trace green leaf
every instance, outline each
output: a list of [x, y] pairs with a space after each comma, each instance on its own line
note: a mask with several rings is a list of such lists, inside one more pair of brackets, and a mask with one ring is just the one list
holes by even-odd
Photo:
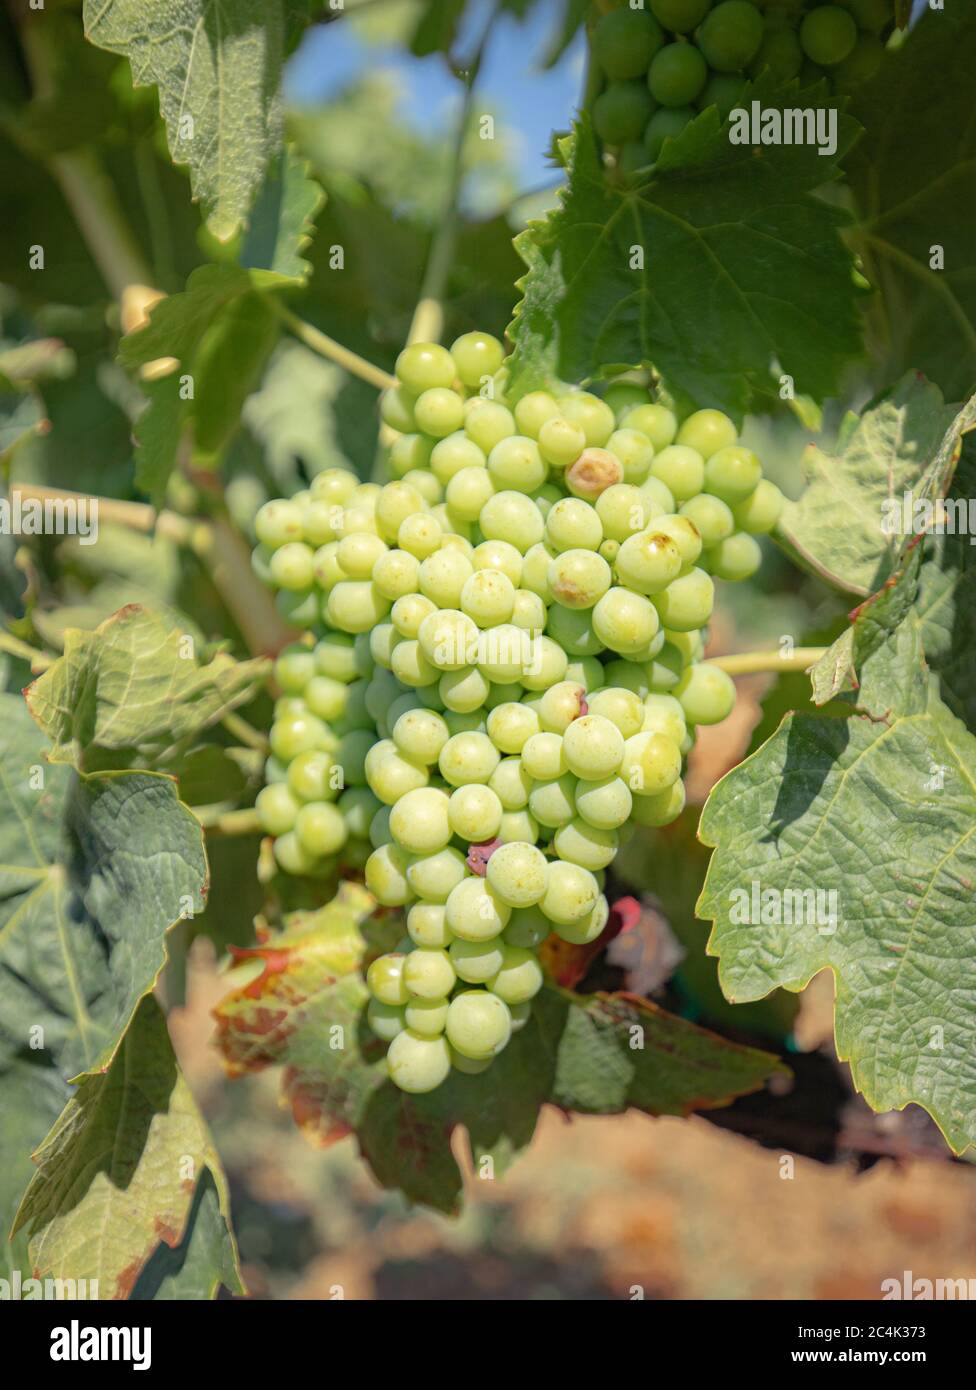
[[40, 1027], [43, 1044], [67, 1078], [107, 1066], [142, 996], [152, 988], [165, 960], [165, 933], [180, 916], [201, 913], [208, 881], [201, 826], [179, 801], [174, 781], [155, 773], [119, 772], [80, 777], [66, 766], [44, 763], [49, 746], [19, 696], [2, 695], [0, 703], [0, 1062], [36, 1043]]
[[854, 1083], [875, 1110], [900, 1109], [915, 1102], [930, 1112], [956, 1153], [976, 1143], [976, 1076], [971, 1063], [976, 1043], [976, 935], [972, 907], [976, 868], [976, 741], [942, 704], [923, 665], [917, 621], [910, 618], [864, 663], [856, 706], [848, 696], [828, 714], [788, 716], [771, 740], [715, 786], [704, 811], [699, 835], [714, 851], [698, 913], [715, 922], [708, 949], [719, 958], [722, 989], [735, 1002], [761, 998], [778, 986], [797, 991], [822, 969], [832, 969], [836, 984], [836, 1043], [839, 1056], [850, 1063]]
[[458, 1124], [466, 1128], [476, 1164], [490, 1156], [497, 1176], [530, 1141], [543, 1103], [582, 1113], [618, 1113], [634, 1107], [654, 1116], [726, 1105], [734, 1096], [759, 1089], [780, 1065], [768, 1054], [735, 1045], [669, 1015], [642, 999], [622, 995], [581, 997], [548, 985], [534, 1001], [531, 1018], [488, 1072], [475, 1077], [454, 1074], [432, 1094], [412, 1098], [397, 1090], [386, 1077], [384, 1049], [365, 1024], [366, 991], [359, 969], [364, 949], [361, 932], [375, 906], [363, 888], [345, 883], [336, 901], [314, 914], [296, 914], [274, 940], [236, 955], [263, 963], [263, 973], [230, 995], [217, 1010], [219, 1044], [231, 1075], [284, 1064], [284, 1090], [299, 1125], [320, 1144], [355, 1131], [362, 1151], [382, 1184], [402, 1189], [410, 1199], [450, 1212], [458, 1208], [462, 1180], [451, 1150], [451, 1133]]
[[959, 467], [948, 497], [949, 516], [953, 517], [953, 528], [938, 530], [930, 539], [920, 575], [917, 608], [922, 624], [922, 638], [927, 661], [939, 675], [943, 698], [956, 715], [963, 719], [971, 730], [976, 730], [976, 552], [973, 547], [976, 525], [976, 436], [965, 437]]
[[248, 231], [242, 246], [239, 259], [243, 267], [269, 270], [303, 284], [309, 279], [311, 267], [301, 254], [313, 237], [315, 218], [325, 202], [324, 191], [319, 183], [309, 175], [307, 162], [298, 158], [290, 149], [268, 169], [253, 210]]
[[[864, 128], [864, 136], [844, 162], [858, 215], [855, 239], [867, 276], [880, 292], [870, 306], [868, 322], [873, 380], [881, 390], [911, 367], [919, 367], [953, 400], [972, 391], [976, 350], [976, 254], [972, 234], [971, 190], [976, 171], [976, 131], [968, 93], [943, 79], [958, 61], [958, 55], [976, 50], [976, 7], [958, 3], [936, 11], [928, 6], [902, 46], [888, 54], [876, 77], [853, 93], [852, 113]], [[931, 268], [936, 246], [945, 252], [942, 269]]]
[[22, 1282], [31, 1277], [27, 1240], [23, 1233], [8, 1239], [24, 1191], [33, 1172], [30, 1155], [53, 1125], [70, 1095], [70, 1088], [44, 1053], [26, 1052], [10, 1059], [2, 1071], [3, 1122], [0, 1126], [0, 1279], [10, 1280], [19, 1276]]
[[[858, 299], [852, 260], [839, 238], [848, 216], [811, 194], [839, 174], [836, 159], [820, 157], [813, 146], [732, 146], [714, 108], [708, 109], [665, 149], [649, 182], [634, 190], [612, 185], [603, 168], [588, 114], [581, 117], [574, 140], [563, 144], [570, 165], [561, 207], [517, 237], [516, 247], [529, 269], [520, 284], [524, 296], [509, 332], [516, 346], [512, 388], [517, 395], [558, 378], [581, 382], [614, 365], [654, 364], [670, 392], [702, 405], [718, 406], [740, 419], [758, 394], [770, 392], [775, 369], [792, 375], [798, 392], [820, 399], [835, 392], [843, 363], [859, 350]], [[824, 103], [822, 90], [779, 89], [764, 78], [748, 87], [744, 103], [755, 97], [767, 108]], [[855, 123], [839, 115], [839, 149], [842, 153], [854, 139]]]
[[803, 461], [808, 484], [799, 501], [786, 503], [778, 533], [802, 564], [838, 587], [863, 596], [876, 592], [897, 568], [915, 527], [903, 528], [904, 494], [923, 502], [940, 498], [949, 484], [961, 435], [976, 423], [976, 397], [962, 411], [944, 404], [940, 390], [914, 372], [903, 379], [888, 399], [848, 421], [846, 433], [833, 453], [811, 444]]
[[220, 241], [228, 241], [244, 224], [268, 163], [278, 153], [282, 138], [280, 87], [284, 48], [284, 20], [281, 0], [236, 0], [232, 6], [217, 0], [155, 0], [149, 8], [140, 0], [84, 0], [86, 33], [93, 44], [128, 57], [135, 86], [156, 85], [172, 158], [177, 164], [188, 164], [194, 197], [203, 203], [209, 229]]
[[71, 762], [77, 769], [90, 772], [109, 766], [150, 766], [252, 697], [271, 667], [263, 658], [240, 663], [222, 652], [206, 665], [197, 664], [195, 643], [154, 613], [137, 605], [128, 605], [92, 632], [67, 631], [63, 656], [28, 688], [27, 699], [31, 713], [52, 740], [51, 762]]
[[[84, 1078], [34, 1157], [37, 1169], [24, 1195], [14, 1229], [27, 1228], [31, 1261], [38, 1277], [63, 1276], [97, 1282], [100, 1298], [125, 1299], [132, 1295], [143, 1272], [159, 1287], [161, 1270], [153, 1280], [147, 1269], [161, 1246], [175, 1252], [185, 1247], [180, 1296], [212, 1297], [221, 1282], [234, 1292], [243, 1292], [229, 1223], [229, 1201], [222, 1169], [203, 1120], [176, 1063], [163, 1016], [154, 998], [142, 1001], [106, 1074]], [[194, 1198], [209, 1176], [223, 1220], [215, 1232], [212, 1205], [203, 1188], [199, 1205]], [[202, 1219], [199, 1236], [193, 1227]]]

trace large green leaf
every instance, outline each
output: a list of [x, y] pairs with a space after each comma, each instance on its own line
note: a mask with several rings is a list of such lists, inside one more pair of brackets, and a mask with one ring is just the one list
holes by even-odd
[[302, 256], [314, 233], [314, 220], [324, 201], [324, 192], [320, 184], [309, 176], [307, 163], [288, 150], [269, 167], [253, 210], [249, 228], [240, 252], [240, 262], [243, 267], [268, 270], [302, 283], [308, 279], [311, 266]]
[[[574, 139], [565, 145], [570, 175], [560, 208], [519, 236], [516, 246], [529, 268], [520, 284], [525, 294], [510, 331], [515, 344], [514, 389], [517, 394], [558, 377], [577, 382], [597, 375], [604, 366], [653, 363], [672, 392], [697, 403], [719, 406], [740, 419], [756, 395], [772, 390], [774, 369], [792, 375], [797, 392], [821, 399], [836, 391], [841, 367], [859, 349], [858, 296], [851, 258], [839, 237], [847, 215], [811, 194], [838, 175], [837, 158], [821, 157], [813, 146], [740, 146], [731, 144], [714, 108], [708, 109], [666, 148], [649, 179], [635, 189], [609, 183], [588, 116], [581, 117]], [[763, 79], [747, 88], [744, 104], [754, 97], [766, 108], [824, 104], [824, 90], [779, 89]], [[849, 147], [857, 126], [842, 113], [839, 118], [839, 154]]]
[[[868, 319], [873, 377], [879, 390], [911, 367], [919, 367], [953, 400], [970, 393], [976, 379], [976, 257], [972, 232], [972, 188], [976, 170], [976, 124], [966, 86], [944, 80], [963, 54], [976, 52], [976, 6], [956, 3], [937, 8], [928, 6], [902, 47], [889, 54], [876, 77], [854, 92], [852, 113], [864, 128], [864, 136], [844, 162], [859, 217], [853, 240], [862, 256], [866, 274], [881, 292], [871, 303]], [[937, 248], [943, 248], [943, 265], [933, 268]]]
[[86, 35], [98, 46], [128, 57], [135, 86], [156, 85], [173, 162], [189, 165], [194, 196], [203, 203], [210, 229], [219, 240], [229, 240], [244, 224], [267, 165], [280, 148], [282, 133], [280, 87], [284, 48], [284, 18], [281, 0], [237, 0], [230, 6], [219, 0], [154, 0], [150, 6], [139, 0], [84, 0]]
[[582, 1113], [619, 1113], [632, 1107], [656, 1116], [724, 1105], [736, 1096], [759, 1088], [780, 1066], [773, 1056], [733, 1044], [665, 1013], [641, 998], [621, 995], [581, 997], [548, 985], [534, 1002], [531, 1020], [486, 1073], [475, 1077], [454, 1074], [432, 1094], [412, 1098], [397, 1090], [386, 1077], [383, 1048], [364, 1023], [366, 992], [358, 967], [364, 952], [360, 930], [375, 906], [367, 891], [347, 883], [334, 902], [316, 914], [296, 914], [281, 935], [240, 955], [263, 963], [263, 973], [228, 997], [217, 1010], [220, 1046], [232, 1075], [283, 1063], [285, 1092], [297, 1121], [314, 1140], [325, 1143], [352, 1131], [381, 1183], [402, 1189], [410, 1198], [447, 1211], [457, 1210], [462, 1180], [451, 1150], [451, 1133], [459, 1124], [466, 1128], [476, 1164], [489, 1157], [498, 1175], [531, 1139], [543, 1103]]
[[165, 960], [165, 931], [181, 917], [202, 912], [207, 883], [206, 862], [200, 825], [179, 801], [174, 780], [154, 773], [120, 772], [81, 777], [66, 766], [44, 763], [49, 745], [18, 696], [3, 695], [0, 704], [0, 1063], [40, 1041], [66, 1078], [107, 1067], [142, 996], [152, 988]]
[[252, 697], [268, 673], [269, 663], [262, 659], [239, 662], [221, 652], [204, 666], [197, 659], [195, 642], [156, 613], [136, 605], [128, 605], [91, 632], [70, 630], [65, 634], [64, 655], [30, 686], [26, 694], [31, 713], [52, 740], [51, 762], [67, 762], [88, 773], [105, 767], [150, 766]]
[[[976, 730], [976, 552], [973, 547], [976, 523], [976, 438], [971, 434], [964, 439], [960, 463], [948, 500], [948, 516], [953, 517], [953, 530], [943, 529], [931, 538], [920, 575], [917, 606], [923, 624], [922, 638], [927, 660], [940, 677], [943, 697], [951, 709], [966, 722], [970, 730]], [[956, 524], [960, 511], [965, 524]]]
[[19, 1274], [22, 1282], [32, 1276], [26, 1239], [23, 1232], [8, 1239], [24, 1191], [33, 1172], [31, 1156], [57, 1118], [70, 1095], [70, 1088], [44, 1052], [26, 1050], [20, 1055], [9, 1059], [0, 1076], [3, 1121], [0, 1125], [0, 1278], [9, 1280]]
[[818, 972], [829, 967], [836, 978], [836, 1050], [850, 1064], [855, 1084], [876, 1110], [900, 1109], [913, 1101], [929, 1111], [957, 1153], [976, 1143], [976, 1074], [971, 1063], [976, 1045], [976, 930], [972, 908], [976, 868], [976, 740], [941, 702], [922, 660], [917, 619], [909, 617], [864, 663], [858, 697], [843, 697], [824, 715], [788, 715], [773, 738], [716, 786], [703, 813], [700, 835], [715, 851], [697, 911], [715, 922], [708, 949], [719, 958], [722, 989], [735, 1002], [761, 998], [777, 986], [799, 991]]
[[890, 396], [858, 418], [850, 417], [832, 453], [811, 444], [803, 461], [809, 483], [798, 502], [787, 502], [779, 527], [780, 535], [801, 563], [840, 588], [864, 596], [874, 593], [897, 570], [906, 545], [916, 532], [910, 518], [908, 530], [903, 527], [904, 495], [910, 493], [914, 501], [933, 502], [943, 496], [950, 483], [961, 436], [976, 425], [976, 397], [961, 410], [944, 404], [940, 390], [914, 372], [904, 378]]
[[[97, 1282], [99, 1298], [124, 1299], [132, 1295], [145, 1271], [142, 1297], [165, 1289], [167, 1274], [181, 1297], [212, 1297], [221, 1282], [234, 1292], [243, 1292], [229, 1220], [229, 1203], [224, 1176], [204, 1121], [177, 1066], [162, 1013], [152, 997], [143, 999], [107, 1072], [84, 1079], [33, 1158], [38, 1167], [24, 1195], [14, 1227], [28, 1230], [31, 1265], [37, 1278], [62, 1277]], [[166, 1254], [154, 1271], [147, 1269], [161, 1249]], [[214, 1196], [220, 1220], [214, 1224]], [[182, 1247], [183, 1263], [174, 1263]]]

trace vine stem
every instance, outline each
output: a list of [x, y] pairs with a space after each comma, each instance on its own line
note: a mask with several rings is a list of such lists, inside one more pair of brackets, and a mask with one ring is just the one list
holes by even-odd
[[262, 833], [262, 827], [256, 810], [252, 809], [229, 811], [224, 810], [219, 807], [193, 807], [193, 814], [208, 834], [227, 837], [252, 835]]
[[5, 651], [30, 663], [32, 672], [38, 673], [47, 669], [56, 661], [57, 657], [41, 651], [20, 640], [8, 633], [0, 632], [0, 651]]
[[407, 344], [419, 342], [439, 342], [444, 332], [444, 315], [443, 300], [454, 256], [459, 222], [459, 199], [464, 176], [464, 150], [472, 111], [476, 83], [497, 12], [497, 3], [491, 7], [476, 49], [464, 77], [464, 91], [456, 129], [445, 208], [432, 242], [417, 303], [407, 337]]
[[224, 728], [241, 742], [245, 746], [265, 754], [269, 751], [269, 745], [267, 737], [257, 730], [242, 717], [232, 711], [225, 714], [221, 721]]
[[710, 659], [708, 663], [723, 670], [732, 677], [761, 673], [805, 672], [829, 650], [823, 647], [795, 648], [789, 656], [785, 656], [779, 651], [761, 651], [741, 653]]
[[299, 317], [273, 297], [269, 297], [269, 301], [293, 335], [313, 351], [334, 362], [352, 375], [356, 376], [383, 391], [396, 384], [396, 379], [384, 370], [376, 366]]

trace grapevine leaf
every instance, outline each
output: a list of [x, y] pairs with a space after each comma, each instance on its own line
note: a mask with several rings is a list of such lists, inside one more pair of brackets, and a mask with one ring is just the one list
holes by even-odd
[[874, 593], [897, 569], [906, 544], [915, 531], [911, 523], [906, 534], [903, 522], [905, 493], [915, 500], [932, 502], [943, 495], [950, 481], [961, 436], [976, 424], [976, 397], [962, 409], [944, 405], [940, 390], [914, 372], [904, 378], [890, 396], [851, 421], [835, 453], [810, 445], [803, 460], [808, 483], [799, 501], [787, 503], [779, 527], [780, 536], [802, 564], [840, 588], [864, 596]]
[[156, 614], [138, 605], [128, 605], [91, 632], [67, 630], [63, 656], [27, 688], [26, 697], [31, 713], [52, 741], [50, 762], [69, 762], [79, 770], [91, 772], [110, 766], [151, 766], [164, 759], [168, 750], [185, 742], [252, 697], [267, 674], [270, 664], [262, 659], [240, 662], [221, 652], [204, 666], [193, 657], [194, 643]]
[[[773, 369], [791, 374], [799, 391], [819, 399], [835, 391], [843, 362], [859, 350], [858, 297], [851, 258], [839, 238], [848, 217], [811, 194], [838, 175], [838, 163], [810, 146], [733, 146], [713, 107], [699, 116], [664, 152], [648, 182], [636, 189], [611, 184], [602, 166], [589, 115], [579, 119], [574, 140], [563, 143], [570, 174], [560, 207], [519, 235], [515, 245], [529, 268], [519, 285], [525, 294], [509, 331], [515, 345], [512, 388], [516, 395], [557, 378], [584, 380], [611, 366], [653, 363], [672, 393], [742, 416], [758, 393], [770, 390]], [[781, 89], [762, 78], [748, 87], [744, 105], [754, 98], [767, 109], [824, 103], [823, 90]], [[841, 112], [838, 123], [841, 154], [854, 140], [856, 125]]]
[[914, 1101], [930, 1112], [956, 1153], [976, 1143], [976, 1017], [971, 1006], [976, 988], [976, 928], [973, 917], [976, 740], [941, 702], [923, 664], [917, 620], [909, 618], [865, 661], [856, 703], [846, 696], [828, 714], [787, 716], [772, 739], [716, 785], [704, 811], [699, 836], [715, 850], [697, 911], [714, 923], [708, 950], [720, 958], [720, 979], [727, 997], [738, 1002], [761, 998], [777, 985], [797, 992], [821, 969], [832, 969], [836, 985], [836, 1042], [839, 1057], [850, 1063], [854, 1083], [876, 1110], [899, 1109]]
[[244, 224], [268, 162], [279, 150], [282, 138], [280, 86], [284, 49], [284, 18], [281, 0], [238, 0], [230, 7], [217, 0], [156, 0], [148, 7], [139, 0], [84, 0], [86, 34], [95, 45], [129, 58], [134, 86], [156, 85], [173, 162], [189, 165], [193, 197], [203, 203], [210, 231], [221, 241], [228, 241]]
[[922, 624], [922, 639], [927, 660], [940, 677], [943, 698], [956, 715], [963, 719], [971, 730], [976, 730], [976, 553], [973, 548], [976, 525], [976, 436], [965, 437], [959, 468], [947, 500], [947, 514], [954, 524], [933, 534], [921, 571], [917, 605]]
[[0, 996], [0, 1063], [29, 1046], [37, 1028], [43, 1029], [43, 1043], [66, 1078], [107, 1066], [142, 996], [152, 988], [165, 960], [165, 933], [181, 914], [202, 912], [208, 877], [200, 825], [178, 800], [174, 781], [156, 773], [118, 772], [82, 777], [63, 765], [44, 763], [49, 745], [19, 696], [0, 696]]
[[[212, 1297], [221, 1282], [235, 1292], [243, 1292], [229, 1220], [229, 1201], [222, 1169], [203, 1119], [178, 1068], [161, 1010], [153, 997], [144, 997], [107, 1072], [84, 1079], [34, 1156], [37, 1168], [20, 1205], [14, 1228], [28, 1230], [30, 1258], [37, 1277], [63, 1276], [97, 1282], [100, 1298], [127, 1299], [161, 1247], [176, 1252], [184, 1242], [193, 1249], [196, 1234], [190, 1219], [203, 1220], [191, 1271], [193, 1284], [205, 1287], [197, 1296]], [[209, 1176], [222, 1220], [216, 1233], [206, 1188], [197, 1193]]]
[[976, 170], [976, 123], [965, 91], [944, 85], [939, 102], [931, 98], [962, 53], [976, 50], [976, 7], [957, 4], [940, 8], [927, 7], [905, 43], [887, 55], [877, 75], [854, 93], [852, 111], [866, 132], [844, 164], [859, 218], [854, 238], [868, 277], [880, 292], [869, 307], [868, 327], [875, 384], [880, 390], [912, 366], [920, 366], [950, 399], [960, 399], [973, 388], [976, 347], [976, 256], [972, 235], [972, 185]]
[[70, 1088], [55, 1067], [46, 1062], [43, 1053], [28, 1052], [9, 1060], [2, 1070], [3, 1105], [3, 1122], [0, 1126], [0, 1279], [27, 1279], [30, 1269], [26, 1236], [22, 1233], [8, 1239], [21, 1198], [33, 1171], [30, 1154], [40, 1143], [59, 1115], [70, 1094]]
[[312, 267], [300, 254], [309, 244], [314, 233], [315, 218], [325, 202], [324, 189], [309, 174], [309, 165], [289, 150], [269, 168], [256, 201], [239, 257], [241, 265], [246, 268], [265, 269], [300, 283], [307, 283]]
[[358, 968], [364, 953], [361, 931], [375, 905], [365, 889], [346, 883], [334, 903], [309, 916], [297, 914], [279, 937], [239, 955], [261, 959], [264, 972], [226, 998], [217, 1010], [219, 1046], [232, 1076], [281, 1063], [284, 1091], [298, 1123], [313, 1140], [326, 1144], [352, 1131], [381, 1184], [402, 1189], [409, 1198], [450, 1212], [458, 1208], [462, 1180], [449, 1146], [455, 1126], [465, 1126], [475, 1160], [490, 1156], [497, 1175], [530, 1142], [543, 1103], [582, 1113], [619, 1113], [633, 1106], [655, 1116], [723, 1105], [735, 1096], [760, 1088], [780, 1064], [768, 1054], [737, 1046], [667, 1014], [642, 999], [622, 995], [581, 997], [548, 985], [534, 1001], [531, 1018], [487, 1072], [478, 1076], [453, 1075], [433, 1093], [415, 1098], [398, 1091], [386, 1076], [383, 1046], [364, 1023], [367, 994]]
[[289, 284], [286, 278], [272, 271], [213, 264], [199, 267], [189, 277], [185, 291], [164, 298], [153, 308], [148, 324], [121, 339], [119, 360], [130, 369], [149, 368], [150, 379], [143, 383], [149, 402], [135, 426], [138, 444], [136, 482], [161, 506], [186, 423], [198, 421], [201, 450], [209, 455], [217, 451], [235, 425], [247, 395], [254, 389], [276, 338], [274, 314], [255, 291]]

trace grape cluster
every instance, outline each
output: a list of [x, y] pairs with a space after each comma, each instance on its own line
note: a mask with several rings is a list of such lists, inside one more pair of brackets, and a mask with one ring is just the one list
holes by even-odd
[[642, 8], [632, 8], [625, 2], [602, 17], [592, 32], [592, 55], [605, 84], [593, 104], [593, 125], [604, 146], [613, 153], [619, 174], [628, 180], [657, 161], [666, 139], [678, 135], [699, 112], [714, 104], [723, 120], [738, 103], [746, 81], [768, 70], [783, 81], [798, 77], [806, 84], [828, 77], [837, 89], [847, 88], [871, 76], [880, 63], [894, 23], [894, 0], [709, 0], [645, 0]]
[[582, 390], [535, 391], [509, 402], [501, 343], [473, 332], [447, 348], [421, 343], [404, 349], [380, 412], [394, 433], [386, 485], [360, 484], [349, 473], [327, 469], [300, 496], [264, 505], [256, 519], [258, 571], [278, 590], [283, 612], [319, 639], [281, 654], [268, 776], [257, 807], [284, 871], [323, 871], [337, 854], [359, 856], [368, 838], [364, 879], [380, 904], [406, 910], [406, 935], [395, 951], [373, 961], [367, 972], [369, 1025], [388, 1044], [389, 1075], [405, 1091], [433, 1090], [451, 1071], [481, 1072], [524, 1024], [543, 979], [536, 949], [552, 931], [568, 943], [592, 943], [609, 921], [603, 878], [629, 828], [668, 824], [683, 808], [682, 762], [698, 726], [724, 720], [735, 701], [730, 677], [702, 657], [716, 579], [745, 580], [761, 563], [756, 535], [775, 526], [783, 499], [726, 415], [704, 408], [682, 422], [642, 386], [619, 380], [600, 397]]

